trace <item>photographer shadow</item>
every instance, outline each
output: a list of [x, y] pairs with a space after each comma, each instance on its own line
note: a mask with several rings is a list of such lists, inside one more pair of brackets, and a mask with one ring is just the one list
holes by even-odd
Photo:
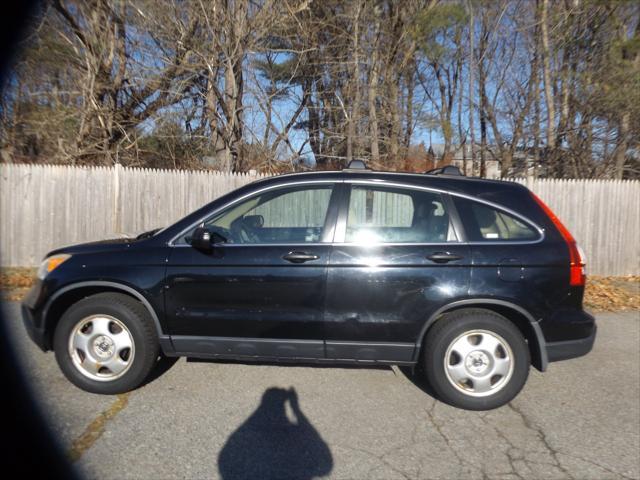
[[[295, 389], [268, 388], [263, 395], [260, 406], [227, 440], [218, 457], [218, 467], [222, 478], [226, 480], [237, 479], [282, 479], [286, 478], [311, 479], [329, 474], [333, 467], [333, 459], [330, 449], [300, 409]], [[295, 421], [289, 419], [285, 410], [288, 403]]]

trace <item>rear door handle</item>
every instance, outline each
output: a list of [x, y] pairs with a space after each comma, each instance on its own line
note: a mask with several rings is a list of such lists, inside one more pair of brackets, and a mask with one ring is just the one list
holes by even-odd
[[428, 255], [426, 258], [436, 263], [446, 263], [451, 261], [460, 260], [463, 258], [462, 256], [450, 253], [451, 252], [435, 252], [435, 253]]
[[304, 252], [297, 251], [293, 251], [283, 256], [283, 259], [288, 261], [292, 263], [303, 263], [309, 261], [316, 260], [320, 257], [317, 255]]

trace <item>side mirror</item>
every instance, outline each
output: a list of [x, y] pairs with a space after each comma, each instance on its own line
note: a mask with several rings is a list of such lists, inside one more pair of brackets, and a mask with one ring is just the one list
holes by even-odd
[[195, 248], [202, 251], [207, 252], [212, 251], [212, 239], [211, 232], [203, 227], [199, 227], [194, 230], [191, 239], [191, 245]]

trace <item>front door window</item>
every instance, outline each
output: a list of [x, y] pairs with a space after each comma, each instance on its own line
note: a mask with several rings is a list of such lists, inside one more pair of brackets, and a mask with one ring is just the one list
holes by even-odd
[[[259, 194], [230, 207], [212, 217], [204, 225], [215, 237], [218, 242], [233, 244], [300, 244], [321, 242], [332, 189], [330, 185], [322, 185], [275, 189]], [[189, 240], [187, 234], [185, 241]]]

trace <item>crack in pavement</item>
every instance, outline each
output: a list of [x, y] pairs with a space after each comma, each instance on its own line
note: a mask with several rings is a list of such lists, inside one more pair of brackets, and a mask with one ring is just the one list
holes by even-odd
[[633, 477], [630, 477], [624, 474], [617, 471], [611, 469], [603, 465], [588, 459], [558, 450], [558, 454], [561, 455], [579, 460], [589, 464], [597, 467], [605, 471], [616, 475], [626, 480], [638, 480]]
[[[490, 427], [505, 444], [507, 448], [503, 451], [510, 468], [510, 472], [496, 472], [490, 475], [493, 477], [498, 476], [511, 475], [520, 480], [535, 477], [536, 473], [534, 466], [546, 465], [553, 468], [568, 479], [573, 480], [574, 476], [563, 466], [558, 455], [567, 455], [562, 452], [553, 448], [548, 441], [546, 433], [540, 427], [536, 425], [518, 408], [509, 402], [508, 407], [520, 417], [525, 427], [534, 433], [550, 458], [552, 462], [538, 461], [527, 458], [527, 453], [517, 446], [492, 422], [487, 420], [488, 412], [483, 412], [478, 415], [482, 423]], [[461, 474], [466, 469], [468, 474], [472, 474], [475, 469], [486, 479], [489, 475], [482, 466], [477, 465], [465, 459], [457, 450], [445, 433], [442, 427], [435, 418], [434, 411], [438, 402], [434, 400], [429, 409], [425, 409], [430, 422], [458, 461]], [[597, 464], [584, 459], [580, 459], [592, 464], [606, 471], [627, 479], [624, 475]], [[387, 452], [384, 456], [388, 455], [392, 452]], [[418, 470], [421, 474], [422, 467]], [[413, 444], [417, 443], [414, 438]], [[414, 429], [414, 437], [416, 432]]]
[[[481, 417], [484, 423], [494, 428], [499, 437], [503, 439], [511, 448], [506, 452], [511, 464], [513, 452], [509, 451], [512, 449], [521, 454], [521, 457], [512, 459], [522, 461], [531, 470], [530, 465], [548, 465], [556, 468], [570, 479], [576, 478], [561, 464], [559, 456], [563, 456], [576, 459], [597, 467], [607, 472], [618, 476], [626, 480], [632, 480], [632, 478], [591, 460], [562, 451], [551, 446], [544, 431], [539, 425], [535, 425], [533, 421], [521, 410], [510, 402], [507, 406], [521, 418], [526, 428], [535, 433], [550, 456], [554, 463], [534, 461], [530, 459], [526, 458], [526, 454], [519, 447], [515, 446], [499, 428], [490, 422], [486, 421], [485, 416]], [[514, 470], [513, 474], [520, 478], [528, 478], [518, 473]]]
[[[452, 444], [451, 441], [442, 430], [442, 426], [435, 420], [434, 411], [438, 401], [434, 401], [429, 409], [425, 409], [430, 422], [435, 427], [436, 431], [444, 441], [446, 445], [458, 460], [460, 469], [462, 471], [463, 464], [472, 469], [477, 469], [482, 475], [482, 479], [487, 479], [488, 475], [482, 467], [475, 465], [463, 458]], [[473, 473], [469, 469], [466, 473]]]
[[[493, 429], [496, 433], [509, 447], [505, 452], [511, 468], [512, 468], [511, 474], [522, 480], [529, 478], [535, 478], [536, 474], [532, 466], [537, 465], [545, 465], [553, 467], [564, 473], [562, 467], [558, 465], [558, 460], [552, 457], [553, 462], [535, 461], [527, 458], [527, 452], [523, 450], [512, 442], [505, 433], [500, 430], [497, 426], [483, 419], [484, 423]], [[520, 473], [515, 462], [521, 462], [528, 472], [525, 474]], [[530, 428], [526, 425], [525, 423], [525, 428]]]
[[[575, 477], [562, 465], [558, 457], [559, 451], [552, 447], [549, 442], [546, 434], [542, 428], [534, 423], [525, 413], [513, 404], [513, 402], [510, 402], [506, 405], [521, 418], [526, 428], [535, 433], [549, 453], [554, 462], [554, 466], [570, 479], [574, 480]], [[530, 463], [525, 458], [525, 463]]]
[[[363, 453], [372, 457], [378, 460], [381, 464], [371, 466], [368, 470], [366, 476], [367, 478], [371, 478], [371, 474], [374, 470], [382, 465], [386, 466], [396, 473], [397, 473], [407, 480], [411, 480], [411, 478], [404, 472], [396, 468], [395, 466], [384, 460], [384, 456], [388, 454], [389, 452], [384, 453], [380, 455], [366, 449], [355, 447], [350, 446], [342, 444], [338, 444], [337, 446], [346, 450]], [[391, 449], [393, 450], [398, 449], [397, 448]]]
[[101, 437], [105, 430], [106, 424], [116, 416], [121, 411], [127, 406], [130, 392], [122, 394], [119, 394], [114, 402], [110, 405], [108, 409], [102, 412], [87, 426], [82, 434], [74, 440], [67, 454], [72, 463], [78, 461], [85, 452], [92, 447], [95, 442]]
[[496, 425], [486, 419], [487, 415], [479, 415], [481, 422], [494, 430], [498, 436], [506, 443], [508, 447], [505, 452], [508, 461], [512, 471], [502, 475], [514, 475], [519, 479], [524, 480], [526, 477], [521, 474], [516, 467], [515, 462], [519, 461], [524, 463], [528, 470], [533, 471], [529, 466], [530, 461], [526, 459], [526, 457], [522, 450], [513, 443]]
[[347, 450], [356, 451], [370, 456], [378, 460], [380, 464], [371, 466], [367, 471], [366, 478], [370, 478], [373, 471], [381, 466], [385, 466], [394, 472], [399, 474], [404, 478], [408, 480], [415, 478], [419, 478], [421, 467], [421, 465], [418, 466], [418, 475], [414, 477], [411, 474], [389, 462], [386, 458], [384, 458], [397, 452], [417, 445], [423, 442], [418, 442], [416, 439], [419, 427], [419, 423], [416, 423], [411, 434], [411, 440], [402, 444], [389, 449], [380, 454], [377, 454], [369, 450], [361, 448], [349, 446], [343, 444], [339, 446]]
[[[551, 467], [554, 471], [553, 478], [561, 478], [575, 479], [576, 477], [561, 463], [560, 456], [572, 457], [593, 465], [609, 473], [627, 480], [631, 478], [592, 461], [573, 455], [565, 453], [551, 446], [546, 432], [515, 405], [508, 404], [509, 409], [516, 414], [526, 429], [532, 432], [539, 441], [539, 448], [534, 448], [536, 454], [546, 456], [536, 460], [527, 457], [528, 451], [518, 446], [485, 414], [478, 415], [482, 422], [493, 430], [502, 443], [510, 471], [503, 471], [488, 473], [484, 467], [468, 460], [459, 452], [458, 448], [445, 432], [443, 423], [437, 419], [435, 409], [439, 402], [434, 401], [429, 407], [424, 408], [429, 422], [439, 437], [443, 440], [446, 447], [454, 456], [457, 460], [458, 472], [452, 478], [480, 475], [482, 479], [489, 479], [508, 478], [522, 480], [530, 478], [542, 478], [549, 475], [548, 470], [545, 474], [534, 466], [544, 466]], [[404, 449], [419, 446], [426, 442], [418, 440], [419, 425], [415, 424], [409, 441], [380, 453], [376, 453], [366, 449], [340, 445], [343, 449], [362, 453], [377, 460], [376, 464], [367, 469], [366, 478], [372, 477], [373, 472], [380, 467], [384, 467], [406, 479], [421, 478], [423, 471], [423, 465], [419, 463], [417, 471], [410, 472], [393, 464], [388, 457]]]
[[379, 454], [363, 448], [349, 446], [342, 444], [338, 446], [347, 450], [363, 453], [378, 460], [379, 463], [370, 467], [367, 471], [365, 478], [371, 478], [373, 471], [382, 466], [386, 466], [392, 471], [398, 474], [408, 480], [421, 478], [422, 470], [422, 464], [418, 464], [415, 474], [408, 472], [400, 467], [395, 466], [385, 458], [398, 452], [425, 443], [417, 440], [420, 425], [417, 421], [410, 436], [412, 438], [403, 444], [390, 448]]

